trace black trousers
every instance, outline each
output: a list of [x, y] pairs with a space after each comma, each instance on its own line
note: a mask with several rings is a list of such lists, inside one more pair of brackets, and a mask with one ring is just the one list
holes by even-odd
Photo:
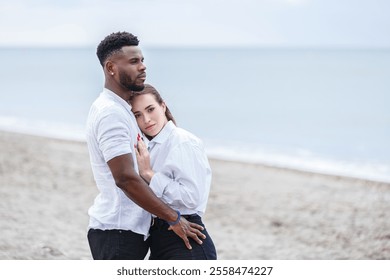
[[90, 229], [87, 236], [93, 259], [96, 260], [143, 260], [145, 257], [149, 249], [148, 242], [144, 240], [144, 236], [127, 230], [108, 230]]
[[167, 222], [156, 217], [153, 224], [150, 229], [150, 236], [148, 240], [150, 244], [151, 253], [150, 258], [152, 260], [213, 260], [217, 259], [216, 250], [214, 244], [203, 223], [200, 216], [196, 215], [183, 215], [189, 222], [196, 223], [203, 226], [205, 229], [201, 232], [206, 235], [206, 239], [202, 240], [204, 244], [200, 245], [191, 238], [189, 240], [193, 250], [189, 250], [185, 245], [183, 240], [175, 234], [173, 230], [168, 230], [169, 226]]

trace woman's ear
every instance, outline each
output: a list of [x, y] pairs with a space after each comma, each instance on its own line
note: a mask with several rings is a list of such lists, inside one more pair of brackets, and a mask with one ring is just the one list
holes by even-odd
[[161, 107], [162, 105], [164, 113], [166, 112], [167, 107], [165, 102], [162, 102]]

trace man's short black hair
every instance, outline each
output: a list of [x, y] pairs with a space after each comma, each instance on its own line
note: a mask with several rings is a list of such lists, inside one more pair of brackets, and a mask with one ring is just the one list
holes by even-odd
[[97, 48], [97, 55], [101, 65], [104, 67], [104, 64], [107, 58], [113, 54], [119, 51], [121, 51], [122, 47], [127, 46], [138, 46], [139, 42], [138, 38], [132, 34], [127, 32], [117, 32], [109, 35], [103, 39], [100, 43]]

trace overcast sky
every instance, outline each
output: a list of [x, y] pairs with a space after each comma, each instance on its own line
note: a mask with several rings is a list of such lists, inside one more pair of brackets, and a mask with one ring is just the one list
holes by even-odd
[[49, 0], [0, 0], [0, 46], [96, 46], [105, 35], [117, 31], [129, 31], [138, 36], [144, 46], [249, 46], [272, 47], [329, 47], [390, 48], [390, 0], [384, 0], [78, 0], [65, 0], [61, 1]]

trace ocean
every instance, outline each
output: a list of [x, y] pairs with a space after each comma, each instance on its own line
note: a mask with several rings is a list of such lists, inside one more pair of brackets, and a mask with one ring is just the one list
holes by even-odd
[[[155, 86], [165, 99], [180, 126], [192, 132], [204, 141], [209, 156], [215, 158], [267, 164], [268, 165], [386, 182], [390, 181], [390, 50], [282, 49], [205, 49], [143, 48], [147, 70], [147, 82]], [[24, 48], [4, 49], [0, 50], [0, 56], [3, 66], [0, 70], [2, 92], [0, 100], [0, 129], [46, 136], [83, 141], [85, 124], [90, 105], [101, 91], [103, 84], [103, 74], [95, 53], [95, 48], [66, 49]]]

